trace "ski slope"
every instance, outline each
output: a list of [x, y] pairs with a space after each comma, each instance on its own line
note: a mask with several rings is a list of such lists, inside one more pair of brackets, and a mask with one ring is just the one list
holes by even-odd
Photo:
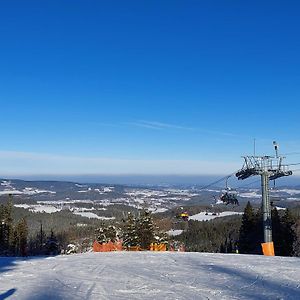
[[300, 299], [300, 258], [269, 257], [231, 254], [184, 253], [174, 252], [112, 252], [110, 253], [90, 253], [66, 256], [31, 258], [24, 259], [6, 258], [0, 258], [0, 299], [26, 299], [30, 300], [55, 299], [167, 299], [289, 299]]
[[218, 214], [214, 215], [211, 213], [207, 214], [206, 212], [201, 212], [195, 215], [190, 216], [189, 220], [204, 221], [209, 221], [214, 219], [217, 218], [229, 216], [236, 215], [240, 215], [244, 214], [242, 212], [226, 211]]

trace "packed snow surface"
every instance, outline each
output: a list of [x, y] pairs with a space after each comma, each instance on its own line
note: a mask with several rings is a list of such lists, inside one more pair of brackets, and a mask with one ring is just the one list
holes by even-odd
[[246, 255], [167, 252], [111, 252], [109, 253], [91, 253], [58, 257], [16, 259], [12, 258], [0, 258], [0, 299], [36, 300], [53, 299], [146, 299], [217, 299], [299, 299], [300, 293], [300, 258], [269, 257]]

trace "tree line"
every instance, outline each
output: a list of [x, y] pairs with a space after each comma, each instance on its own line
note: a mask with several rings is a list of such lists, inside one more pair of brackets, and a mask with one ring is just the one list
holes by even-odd
[[[243, 216], [232, 216], [224, 218], [217, 218], [213, 220], [204, 222], [192, 221], [188, 221], [188, 229], [176, 238], [186, 245], [186, 251], [210, 252], [231, 253], [254, 254], [262, 254], [261, 244], [263, 240], [262, 210], [260, 208], [256, 209], [248, 202], [244, 210]], [[300, 256], [300, 218], [298, 209], [287, 209], [283, 211], [278, 211], [275, 206], [272, 209], [272, 227], [275, 255], [284, 256]]]

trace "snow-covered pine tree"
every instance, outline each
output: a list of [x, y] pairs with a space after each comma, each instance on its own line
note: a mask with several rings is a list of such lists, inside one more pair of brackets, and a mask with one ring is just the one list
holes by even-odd
[[104, 223], [103, 225], [95, 230], [95, 237], [97, 242], [101, 244], [110, 242], [116, 242], [118, 239], [118, 231], [116, 227], [112, 225], [106, 226]]
[[143, 210], [137, 224], [138, 229], [138, 233], [140, 245], [142, 249], [149, 249], [151, 243], [156, 242], [155, 237], [155, 230], [156, 228], [153, 222], [153, 220], [150, 212], [146, 210]]
[[158, 232], [158, 227], [154, 237], [155, 238], [155, 242], [159, 244], [166, 244], [170, 243], [168, 242], [169, 238], [167, 234], [165, 233], [167, 232], [159, 231]]
[[123, 244], [124, 247], [132, 247], [139, 246], [139, 236], [137, 230], [137, 221], [133, 214], [129, 212], [126, 220], [125, 221], [125, 225], [124, 225], [122, 234]]
[[107, 242], [106, 233], [105, 235], [105, 230], [104, 226], [100, 227], [95, 230], [95, 238], [98, 243], [102, 244]]

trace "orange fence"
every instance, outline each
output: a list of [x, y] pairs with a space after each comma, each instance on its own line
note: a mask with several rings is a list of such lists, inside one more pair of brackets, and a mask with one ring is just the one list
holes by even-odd
[[150, 251], [167, 251], [167, 247], [166, 244], [163, 244], [151, 243], [150, 247]]
[[[134, 246], [128, 247], [123, 249], [122, 241], [117, 242], [113, 243], [114, 242], [103, 243], [101, 244], [96, 241], [93, 244], [93, 251], [96, 252], [103, 252], [120, 251], [124, 250], [131, 251], [141, 251], [145, 250], [156, 251], [168, 251], [167, 249], [167, 245], [165, 244], [151, 243], [150, 248], [148, 249], [143, 249], [142, 250], [140, 246]], [[169, 251], [180, 251], [184, 252], [185, 251], [184, 246], [181, 245], [178, 249], [174, 249], [174, 247], [170, 247]]]
[[143, 250], [139, 247], [141, 246], [129, 246], [131, 247], [127, 247], [126, 250], [129, 251], [141, 251]]
[[96, 241], [95, 241], [93, 245], [93, 251], [96, 252], [103, 252], [118, 251], [122, 251], [122, 242], [114, 242], [116, 243], [110, 242], [101, 244]]

